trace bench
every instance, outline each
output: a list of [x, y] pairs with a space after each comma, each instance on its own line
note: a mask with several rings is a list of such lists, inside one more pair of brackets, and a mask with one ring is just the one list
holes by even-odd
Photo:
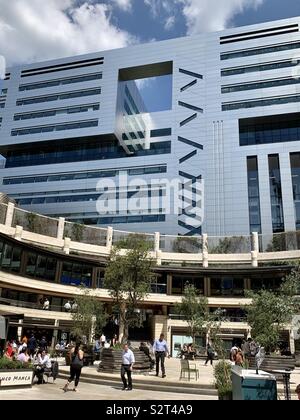
[[192, 364], [186, 359], [181, 359], [181, 371], [179, 380], [184, 379], [186, 379], [185, 374], [188, 373], [188, 378], [189, 382], [191, 378], [191, 373], [195, 373], [195, 379], [198, 380], [199, 376], [199, 368], [198, 370], [195, 363], [192, 363]]

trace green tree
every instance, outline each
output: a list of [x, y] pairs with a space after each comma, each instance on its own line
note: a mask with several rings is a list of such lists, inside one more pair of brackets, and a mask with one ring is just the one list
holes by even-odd
[[154, 260], [150, 258], [149, 253], [151, 246], [143, 236], [131, 234], [124, 240], [120, 241], [112, 250], [109, 262], [105, 273], [104, 282], [104, 287], [108, 289], [120, 317], [119, 332], [119, 337], [120, 341], [125, 342], [128, 338], [128, 333], [129, 327], [140, 327], [141, 323], [138, 308], [147, 295], [151, 290], [151, 284], [154, 278], [152, 270], [154, 264]]
[[80, 292], [78, 295], [74, 296], [74, 300], [77, 305], [77, 310], [72, 313], [72, 322], [71, 335], [81, 340], [85, 336], [88, 342], [91, 342], [95, 335], [101, 335], [102, 330], [106, 323], [107, 319], [107, 315], [104, 310], [103, 304], [94, 296], [92, 295], [90, 290], [83, 286], [79, 286]]
[[187, 322], [189, 327], [189, 333], [193, 340], [194, 345], [195, 343], [195, 336], [204, 332], [206, 327], [209, 320], [208, 300], [206, 297], [200, 296], [195, 286], [193, 285], [187, 284], [184, 289], [184, 294], [180, 303], [175, 306], [175, 311], [179, 314], [183, 316]]
[[295, 297], [300, 283], [300, 270], [297, 266], [283, 281], [277, 293], [263, 289], [257, 292], [250, 291], [246, 293], [246, 297], [252, 299], [252, 303], [246, 306], [247, 320], [251, 328], [251, 336], [268, 352], [275, 351], [280, 337], [280, 332], [286, 324], [291, 323], [293, 317], [298, 309], [299, 305]]

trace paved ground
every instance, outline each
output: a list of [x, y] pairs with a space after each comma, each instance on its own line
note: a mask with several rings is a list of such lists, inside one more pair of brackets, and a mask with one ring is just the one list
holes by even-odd
[[[140, 390], [134, 390], [131, 392], [121, 392], [121, 381], [120, 386], [116, 385], [110, 386], [81, 383], [77, 393], [73, 392], [64, 393], [62, 389], [65, 381], [58, 379], [54, 385], [52, 383], [38, 386], [36, 384], [32, 389], [18, 390], [10, 390], [0, 391], [0, 400], [13, 400], [18, 399], [37, 400], [41, 399], [54, 400], [71, 400], [75, 399], [82, 400], [86, 399], [91, 400], [186, 400], [204, 400], [209, 399], [216, 400], [215, 396], [202, 396], [189, 394], [173, 393]], [[180, 367], [180, 359], [166, 359], [166, 367], [167, 377], [163, 380], [166, 385], [168, 382], [177, 383], [179, 388], [182, 381], [179, 381]], [[195, 361], [200, 373], [200, 379], [196, 382], [192, 380], [188, 383], [192, 385], [192, 383], [213, 385], [213, 368], [209, 365], [204, 367], [204, 361]], [[295, 389], [297, 384], [300, 384], [300, 368], [296, 368], [291, 377], [291, 383], [292, 399], [296, 399]], [[134, 378], [143, 378], [154, 383], [158, 380], [161, 384], [162, 379], [156, 377], [154, 371], [148, 375], [135, 375]], [[102, 375], [97, 372], [97, 365], [89, 368], [84, 368], [83, 372], [92, 374], [98, 377]], [[284, 399], [283, 388], [279, 385], [279, 391], [280, 399]], [[69, 371], [68, 368], [61, 366], [61, 370]], [[114, 376], [119, 378], [119, 374]]]
[[214, 400], [218, 398], [214, 397], [202, 397], [197, 395], [193, 395], [174, 393], [169, 393], [149, 391], [140, 390], [126, 391], [121, 391], [121, 386], [109, 387], [101, 385], [95, 385], [83, 383], [79, 384], [78, 392], [71, 391], [64, 393], [62, 389], [65, 381], [58, 379], [55, 384], [35, 385], [32, 389], [14, 390], [10, 390], [0, 391], [0, 400], [105, 400], [109, 401], [124, 400], [157, 400], [161, 401], [166, 400], [178, 400], [182, 401], [197, 400]]

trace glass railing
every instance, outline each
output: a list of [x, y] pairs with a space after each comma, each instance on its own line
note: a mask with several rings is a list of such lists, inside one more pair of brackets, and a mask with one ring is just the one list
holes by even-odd
[[19, 208], [15, 208], [12, 223], [12, 227], [21, 226], [27, 231], [34, 233], [52, 237], [56, 238], [58, 230], [58, 223], [59, 223], [58, 219], [51, 218], [26, 211]]
[[187, 236], [178, 236], [164, 235], [160, 235], [160, 249], [164, 252], [174, 253], [178, 253], [197, 254], [202, 253], [202, 237], [198, 236], [189, 237]]
[[[15, 307], [25, 308], [37, 310], [43, 310], [43, 308], [41, 304], [34, 303], [4, 298], [0, 297], [0, 305], [14, 306]], [[48, 311], [59, 312], [65, 312], [64, 308], [65, 307], [61, 306], [50, 305]]]
[[259, 242], [260, 252], [264, 252], [268, 253], [271, 252], [294, 251], [300, 249], [300, 231], [292, 231], [290, 232], [277, 233], [271, 234], [267, 234], [259, 235]]
[[0, 203], [0, 224], [5, 224], [7, 209], [7, 205], [3, 203]]
[[251, 235], [247, 236], [230, 236], [218, 237], [208, 236], [208, 252], [211, 254], [236, 254], [251, 253]]
[[73, 241], [93, 245], [106, 246], [107, 234], [107, 229], [103, 228], [99, 228], [71, 222], [65, 222], [64, 233], [64, 237], [70, 238]]

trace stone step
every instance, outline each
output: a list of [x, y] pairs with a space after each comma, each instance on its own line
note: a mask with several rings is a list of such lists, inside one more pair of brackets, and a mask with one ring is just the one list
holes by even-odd
[[[217, 391], [213, 386], [204, 384], [184, 383], [185, 382], [176, 383], [157, 381], [138, 380], [138, 378], [134, 377], [134, 388], [139, 389], [155, 391], [160, 392], [165, 392], [180, 393], [198, 395], [217, 396]], [[121, 389], [121, 378], [116, 377], [100, 376], [98, 377], [94, 375], [90, 374], [82, 373], [80, 380], [85, 383], [103, 385], [115, 387]], [[59, 378], [67, 380], [69, 374], [61, 372], [59, 375]]]

